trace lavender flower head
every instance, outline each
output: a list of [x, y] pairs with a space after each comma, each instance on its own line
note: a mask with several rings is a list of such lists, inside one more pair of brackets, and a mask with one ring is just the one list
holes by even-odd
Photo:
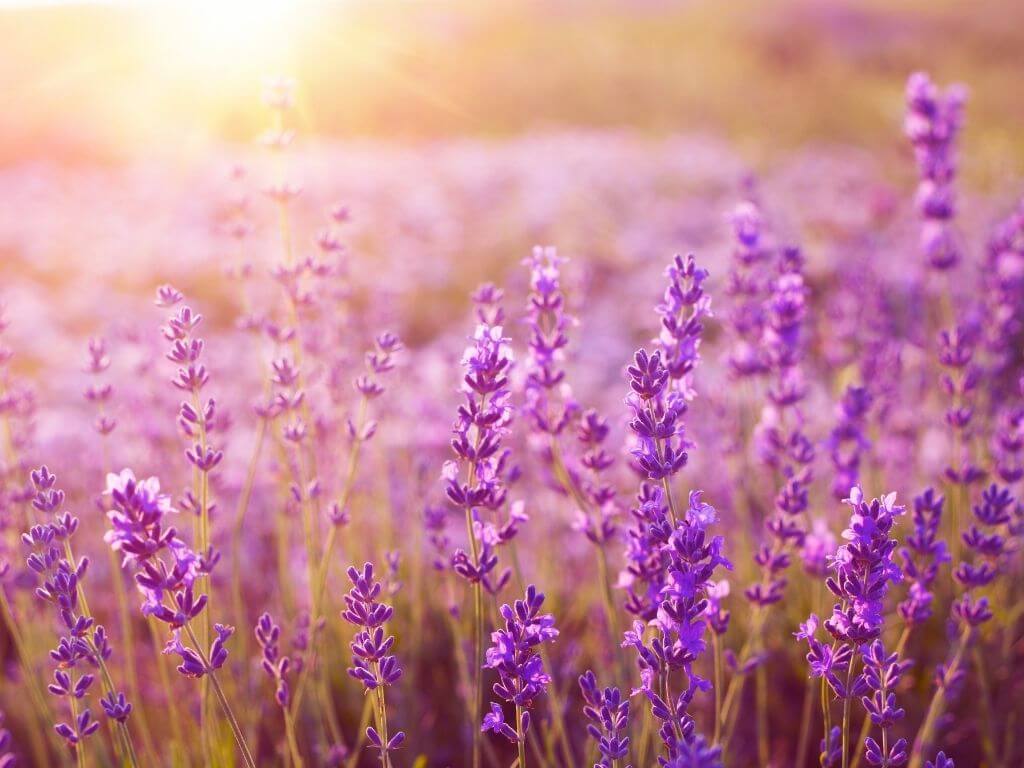
[[921, 250], [932, 268], [941, 271], [949, 270], [956, 266], [960, 258], [960, 248], [951, 224], [956, 208], [954, 184], [957, 169], [956, 140], [962, 125], [966, 91], [962, 86], [954, 85], [942, 93], [924, 72], [911, 74], [906, 87], [907, 112], [904, 123], [904, 130], [913, 147], [920, 179], [915, 201], [923, 222], [920, 239]]
[[599, 688], [594, 673], [589, 670], [579, 677], [579, 685], [585, 704], [583, 711], [588, 720], [587, 727], [588, 734], [597, 742], [600, 758], [593, 768], [611, 768], [628, 755], [630, 742], [628, 734], [629, 712], [630, 706], [628, 698], [623, 696], [618, 688], [613, 687]]
[[549, 614], [539, 613], [545, 597], [533, 585], [528, 585], [523, 599], [501, 606], [500, 613], [504, 621], [504, 628], [494, 631], [491, 636], [492, 646], [486, 650], [484, 667], [496, 670], [499, 681], [493, 685], [493, 691], [498, 697], [515, 706], [517, 713], [517, 721], [514, 728], [505, 721], [501, 705], [492, 701], [491, 710], [484, 718], [481, 730], [499, 733], [515, 743], [525, 742], [530, 726], [529, 710], [535, 699], [544, 693], [551, 681], [550, 676], [545, 672], [538, 648], [542, 643], [553, 641], [560, 634], [554, 626], [554, 618]]
[[566, 260], [558, 256], [555, 248], [536, 246], [524, 263], [530, 268], [530, 292], [527, 305], [528, 351], [526, 362], [526, 411], [532, 419], [534, 428], [544, 434], [559, 435], [571, 420], [576, 408], [565, 380], [564, 350], [568, 343], [566, 331], [574, 319], [565, 312], [565, 298], [560, 285], [560, 264]]
[[[457, 460], [446, 463], [443, 472], [446, 496], [452, 505], [464, 511], [471, 522], [472, 535], [476, 541], [470, 542], [472, 554], [458, 549], [453, 556], [453, 569], [470, 583], [480, 583], [489, 591], [496, 594], [507, 582], [510, 574], [507, 570], [495, 578], [492, 573], [498, 564], [493, 548], [514, 538], [524, 517], [514, 511], [500, 528], [480, 517], [480, 509], [496, 512], [503, 506], [507, 493], [504, 479], [510, 452], [502, 447], [502, 440], [508, 431], [512, 416], [508, 375], [514, 362], [511, 348], [501, 326], [480, 323], [462, 359], [465, 372], [461, 389], [465, 401], [459, 407], [451, 444]], [[489, 310], [492, 315], [499, 310]]]
[[366, 734], [369, 742], [381, 752], [381, 761], [390, 766], [389, 752], [400, 747], [406, 736], [401, 730], [390, 737], [383, 703], [384, 689], [398, 681], [403, 673], [396, 656], [390, 653], [396, 638], [386, 634], [386, 625], [393, 615], [393, 608], [378, 600], [383, 588], [381, 582], [375, 581], [372, 564], [366, 562], [361, 571], [351, 566], [346, 573], [353, 586], [344, 597], [346, 606], [341, 615], [348, 622], [359, 629], [349, 644], [354, 658], [348, 674], [362, 683], [367, 691], [378, 697], [375, 726], [367, 727]]

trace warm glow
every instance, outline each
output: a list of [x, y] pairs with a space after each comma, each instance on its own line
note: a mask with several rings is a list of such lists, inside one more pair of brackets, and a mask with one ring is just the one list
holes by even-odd
[[305, 30], [316, 9], [313, 4], [299, 0], [215, 0], [208, 2], [190, 0], [185, 2], [155, 4], [152, 14], [146, 13], [152, 22], [151, 31], [154, 40], [164, 51], [166, 66], [178, 69], [184, 68], [197, 75], [215, 80], [236, 80], [239, 76], [250, 79], [253, 75], [273, 71], [286, 64], [294, 48], [300, 27]]

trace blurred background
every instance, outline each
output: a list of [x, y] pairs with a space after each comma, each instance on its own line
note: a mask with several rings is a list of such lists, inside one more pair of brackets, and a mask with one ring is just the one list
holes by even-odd
[[[277, 259], [276, 206], [263, 193], [281, 169], [259, 140], [272, 120], [259, 95], [266, 77], [284, 73], [297, 83], [296, 107], [288, 116], [296, 137], [285, 161], [287, 180], [304, 188], [294, 210], [299, 248], [311, 253], [331, 205], [349, 204], [354, 297], [387, 293], [411, 340], [429, 339], [465, 310], [467, 292], [481, 280], [521, 281], [519, 261], [535, 242], [556, 243], [579, 267], [578, 284], [597, 297], [604, 282], [655, 279], [674, 250], [695, 250], [719, 279], [729, 240], [723, 214], [734, 206], [747, 179], [756, 178], [779, 233], [807, 246], [810, 274], [860, 244], [864, 229], [911, 218], [914, 162], [902, 131], [904, 82], [914, 69], [926, 68], [939, 83], [964, 82], [970, 90], [959, 174], [965, 191], [960, 220], [970, 237], [981, 236], [1019, 195], [1024, 161], [1024, 5], [1017, 0], [962, 2], [899, 0], [664, 2], [658, 0], [412, 1], [231, 0], [85, 3], [0, 1], [0, 91], [6, 98], [0, 141], [0, 279], [21, 289], [4, 291], [6, 303], [63, 324], [54, 338], [87, 334], [125, 316], [118, 301], [97, 306], [76, 276], [119, 293], [127, 304], [146, 301], [157, 281], [170, 281], [205, 299], [227, 324], [237, 311], [217, 272], [240, 258], [223, 228], [234, 200], [244, 194], [253, 230], [244, 257], [261, 268]], [[60, 300], [60, 319], [45, 309]]]
[[965, 139], [974, 180], [983, 184], [1020, 169], [1024, 153], [1019, 131], [1024, 119], [1024, 5], [1016, 1], [886, 0], [663, 2], [657, 0], [417, 1], [215, 0], [204, 2], [33, 3], [0, 1], [0, 89], [8, 104], [0, 128], [0, 162], [6, 165], [42, 159], [77, 164], [114, 163], [143, 155], [179, 157], [220, 141], [249, 142], [264, 125], [258, 90], [263, 76], [284, 71], [299, 82], [304, 134], [339, 139], [362, 137], [423, 141], [453, 136], [508, 137], [529, 131], [574, 128], [629, 130], [651, 136], [705, 131], [731, 140], [752, 164], [766, 163], [782, 149], [809, 142], [852, 142], [881, 152], [903, 143], [894, 117], [900, 114], [903, 82], [911, 69], [928, 68], [939, 81], [961, 80], [971, 85], [970, 119]]

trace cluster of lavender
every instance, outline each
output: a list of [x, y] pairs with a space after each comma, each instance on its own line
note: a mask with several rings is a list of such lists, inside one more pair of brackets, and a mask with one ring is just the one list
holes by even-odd
[[184, 676], [194, 678], [210, 678], [246, 765], [254, 766], [255, 762], [214, 673], [223, 667], [228, 657], [226, 642], [234, 632], [234, 627], [217, 623], [213, 628], [216, 636], [206, 649], [193, 628], [193, 621], [206, 614], [208, 595], [197, 592], [200, 579], [209, 575], [220, 556], [211, 548], [205, 553], [197, 553], [182, 540], [173, 526], [167, 524], [165, 517], [174, 511], [169, 496], [161, 493], [159, 480], [153, 476], [139, 482], [130, 468], [107, 476], [107, 492], [110, 508], [107, 514], [112, 529], [103, 537], [113, 550], [121, 555], [122, 566], [134, 572], [136, 585], [143, 598], [142, 613], [166, 624], [172, 633], [163, 653], [178, 655], [181, 661], [177, 669]]
[[101, 727], [83, 700], [96, 678], [84, 669], [92, 667], [100, 671], [105, 695], [101, 702], [104, 713], [117, 724], [119, 748], [124, 759], [135, 767], [139, 762], [126, 724], [132, 708], [123, 694], [115, 691], [106, 663], [112, 653], [104, 627], [94, 621], [86, 601], [83, 584], [89, 564], [88, 558], [75, 559], [71, 542], [80, 525], [80, 519], [63, 509], [65, 492], [56, 486], [56, 477], [44, 465], [30, 474], [35, 493], [31, 504], [38, 512], [53, 517], [50, 522], [34, 526], [22, 536], [23, 543], [32, 550], [26, 561], [28, 566], [42, 580], [35, 592], [40, 599], [53, 606], [62, 628], [57, 647], [49, 653], [55, 665], [53, 681], [47, 688], [52, 695], [67, 699], [72, 723], [59, 722], [54, 728], [75, 755], [79, 765], [85, 765], [84, 741]]
[[451, 504], [465, 513], [470, 554], [460, 549], [453, 554], [452, 562], [455, 572], [474, 585], [482, 585], [490, 594], [496, 594], [507, 584], [511, 574], [507, 569], [495, 577], [494, 572], [498, 562], [495, 547], [513, 540], [524, 517], [517, 507], [500, 526], [480, 516], [481, 509], [497, 514], [504, 505], [507, 497], [506, 480], [510, 451], [501, 445], [512, 420], [509, 380], [513, 359], [511, 347], [501, 325], [491, 324], [487, 320], [501, 320], [500, 293], [491, 287], [485, 287], [475, 296], [480, 322], [461, 360], [465, 371], [461, 389], [465, 401], [459, 407], [451, 444], [457, 460], [446, 463], [443, 472], [446, 496]]
[[[708, 274], [689, 259], [676, 258], [668, 269], [669, 287], [659, 312], [662, 316], [661, 348], [652, 354], [639, 349], [627, 370], [630, 391], [626, 402], [633, 414], [630, 425], [638, 445], [632, 450], [638, 471], [644, 477], [634, 515], [638, 525], [630, 533], [628, 564], [619, 581], [628, 590], [627, 609], [647, 622], [637, 620], [622, 644], [636, 651], [642, 691], [650, 703], [652, 715], [661, 722], [658, 733], [664, 748], [662, 765], [717, 764], [720, 748], [706, 746], [688, 709], [695, 695], [712, 687], [693, 671], [693, 665], [706, 649], [708, 595], [715, 587], [710, 579], [720, 566], [732, 567], [722, 554], [723, 537], [709, 537], [705, 529], [716, 521], [715, 509], [701, 500], [701, 491], [690, 492], [688, 509], [678, 515], [670, 482], [688, 460], [683, 418], [694, 395], [689, 378], [700, 359], [698, 353], [703, 318], [710, 313], [710, 300], [701, 287]], [[671, 689], [674, 671], [685, 674], [685, 687], [676, 696]], [[693, 753], [703, 753], [710, 763], [681, 762]], [[644, 626], [652, 627], [653, 637], [649, 638]]]
[[943, 93], [933, 83], [926, 73], [917, 72], [908, 79], [906, 90], [907, 111], [903, 129], [913, 147], [920, 178], [916, 196], [916, 203], [923, 222], [921, 233], [921, 249], [930, 266], [939, 271], [951, 270], [959, 263], [961, 249], [951, 223], [956, 211], [956, 199], [954, 185], [957, 167], [956, 140], [963, 121], [963, 111], [967, 92], [960, 86], [952, 86]]
[[[860, 698], [873, 721], [883, 728], [884, 751], [872, 740], [865, 745], [869, 760], [877, 756], [884, 761], [871, 764], [899, 766], [906, 762], [906, 744], [904, 740], [888, 745], [887, 730], [898, 716], [888, 688], [902, 671], [897, 655], [886, 656], [881, 644], [873, 645], [880, 637], [884, 623], [885, 601], [890, 585], [902, 580], [902, 571], [892, 558], [899, 542], [891, 536], [896, 519], [905, 513], [905, 508], [896, 504], [894, 492], [883, 498], [866, 501], [860, 488], [854, 486], [846, 502], [851, 509], [849, 526], [842, 532], [846, 541], [831, 559], [831, 574], [825, 580], [826, 587], [838, 600], [823, 625], [833, 640], [832, 644], [816, 639], [820, 619], [813, 613], [795, 636], [808, 642], [807, 659], [811, 676], [820, 679], [843, 704], [842, 726], [832, 726], [831, 707], [823, 686], [822, 705], [826, 737], [822, 743], [821, 762], [823, 766], [848, 765], [851, 735], [851, 701]], [[865, 662], [885, 666], [874, 675], [856, 674], [856, 650], [864, 647]]]
[[[626, 566], [620, 574], [619, 585], [627, 590], [626, 610], [643, 620], [652, 620], [656, 614], [664, 576], [664, 558], [661, 551], [679, 521], [670, 487], [671, 478], [686, 464], [691, 443], [686, 438], [683, 418], [694, 395], [689, 378], [700, 360], [699, 341], [703, 326], [702, 319], [710, 314], [710, 297], [706, 296], [702, 286], [708, 273], [698, 268], [692, 256], [684, 262], [677, 256], [668, 269], [669, 284], [658, 310], [662, 318], [662, 332], [658, 340], [660, 348], [651, 354], [642, 349], [636, 352], [633, 363], [627, 370], [630, 388], [626, 403], [633, 415], [630, 426], [636, 445], [632, 450], [634, 467], [643, 479], [632, 514], [636, 527], [629, 532]], [[662, 355], [668, 355], [672, 362], [670, 369]]]

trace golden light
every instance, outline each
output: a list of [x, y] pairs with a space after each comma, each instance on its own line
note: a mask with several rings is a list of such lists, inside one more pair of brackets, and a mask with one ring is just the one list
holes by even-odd
[[151, 37], [160, 54], [159, 58], [166, 67], [207, 79], [206, 87], [213, 81], [222, 87], [288, 67], [289, 61], [318, 14], [317, 3], [297, 0], [180, 0], [178, 2], [152, 4], [152, 10], [146, 12]]

